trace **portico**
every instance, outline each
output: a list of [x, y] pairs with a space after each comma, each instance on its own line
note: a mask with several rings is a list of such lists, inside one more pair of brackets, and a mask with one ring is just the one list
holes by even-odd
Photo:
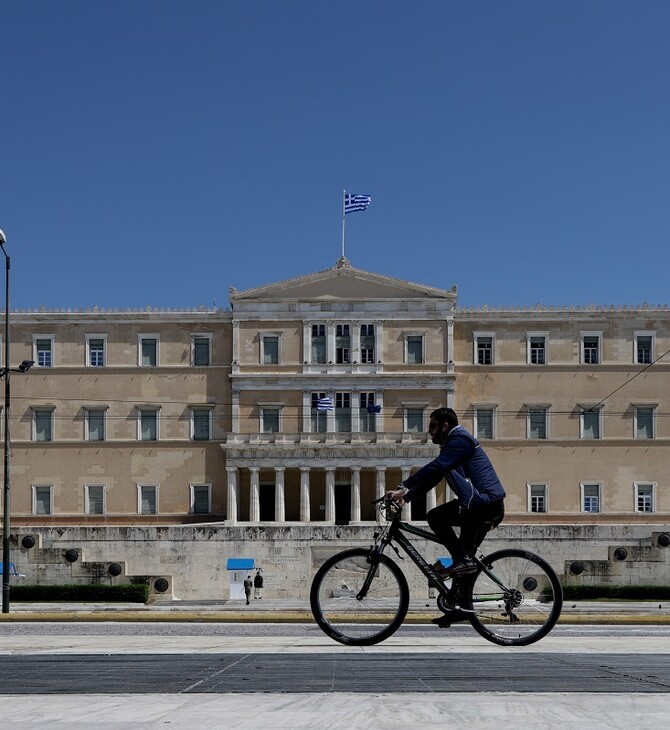
[[[239, 434], [222, 445], [226, 460], [227, 484], [227, 524], [269, 522], [279, 523], [296, 522], [314, 522], [352, 524], [374, 521], [375, 509], [371, 503], [434, 457], [434, 447], [422, 440], [400, 443], [387, 434], [374, 434], [369, 442], [328, 444], [315, 442], [298, 436], [294, 439], [285, 434], [273, 443], [249, 443], [249, 438]], [[431, 509], [443, 495], [433, 490], [415, 506], [415, 518], [423, 519], [426, 510]], [[405, 519], [412, 519], [411, 504], [404, 511]], [[379, 443], [379, 436], [385, 437], [385, 443]]]

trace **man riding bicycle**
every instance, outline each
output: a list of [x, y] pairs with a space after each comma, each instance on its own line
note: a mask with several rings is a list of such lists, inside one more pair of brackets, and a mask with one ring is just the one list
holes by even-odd
[[[449, 551], [454, 562], [446, 570], [439, 561], [432, 567], [443, 578], [453, 578], [475, 572], [477, 567], [472, 557], [488, 532], [503, 521], [505, 491], [488, 457], [475, 437], [459, 425], [456, 413], [451, 408], [438, 408], [430, 414], [429, 433], [433, 443], [442, 446], [439, 456], [403, 482], [398, 489], [388, 492], [387, 496], [402, 506], [418, 496], [425, 494], [444, 478], [455, 494], [456, 498], [429, 511], [426, 516], [429, 526]], [[453, 526], [460, 526], [460, 536], [456, 535]], [[449, 625], [448, 621], [439, 621], [440, 625]]]

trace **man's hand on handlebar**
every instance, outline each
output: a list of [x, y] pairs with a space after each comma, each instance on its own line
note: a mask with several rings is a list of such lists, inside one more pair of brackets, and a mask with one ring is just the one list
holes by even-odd
[[385, 495], [385, 498], [394, 502], [401, 507], [406, 504], [404, 497], [407, 491], [401, 486], [395, 490], [387, 491]]

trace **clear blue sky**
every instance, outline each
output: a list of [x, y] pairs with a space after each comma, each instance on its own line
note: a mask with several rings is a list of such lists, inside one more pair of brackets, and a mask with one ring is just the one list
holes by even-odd
[[341, 253], [341, 190], [373, 195], [368, 211], [347, 215], [346, 254], [355, 267], [443, 288], [458, 285], [461, 306], [495, 305], [668, 303], [670, 213], [670, 2], [663, 0], [464, 1], [316, 0], [99, 0], [0, 0], [0, 227], [6, 232], [12, 264], [12, 308], [109, 307], [228, 305], [228, 286], [245, 289], [331, 267]]

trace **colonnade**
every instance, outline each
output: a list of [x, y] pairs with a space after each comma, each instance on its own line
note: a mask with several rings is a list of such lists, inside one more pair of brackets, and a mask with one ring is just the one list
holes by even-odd
[[[227, 466], [227, 524], [236, 524], [240, 523], [240, 469], [247, 469], [249, 473], [249, 523], [260, 523], [260, 467], [256, 466], [247, 467]], [[311, 523], [311, 506], [310, 476], [313, 471], [325, 471], [325, 523], [335, 523], [336, 502], [335, 498], [336, 482], [336, 472], [342, 468], [333, 466], [317, 467], [299, 466], [300, 476], [300, 499], [299, 516], [300, 522]], [[274, 484], [275, 488], [274, 522], [281, 523], [286, 522], [285, 474], [286, 466], [274, 466], [275, 480]], [[349, 523], [361, 522], [361, 466], [349, 466], [351, 498]], [[375, 498], [379, 498], [389, 489], [394, 487], [386, 484], [386, 475], [387, 467], [377, 465], [370, 468], [375, 470]], [[426, 496], [426, 511], [436, 506], [436, 491], [431, 489]], [[403, 481], [408, 478], [413, 467], [409, 466], [401, 466], [401, 477]], [[406, 521], [411, 519], [411, 502], [404, 508], [403, 517]]]

